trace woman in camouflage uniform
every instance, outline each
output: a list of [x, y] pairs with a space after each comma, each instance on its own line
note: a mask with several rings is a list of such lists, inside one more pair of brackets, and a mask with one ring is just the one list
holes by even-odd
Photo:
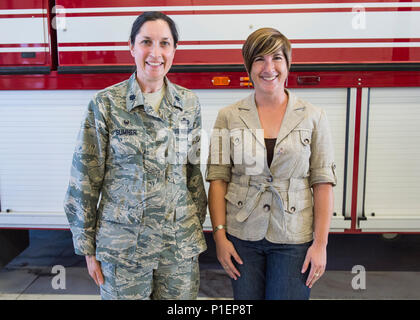
[[73, 158], [70, 181], [65, 200], [65, 209], [73, 236], [75, 252], [86, 257], [89, 274], [101, 288], [102, 299], [193, 299], [197, 298], [199, 283], [198, 254], [207, 249], [202, 230], [206, 212], [206, 199], [199, 161], [199, 151], [201, 124], [201, 113], [198, 98], [193, 92], [170, 82], [166, 76], [172, 64], [178, 40], [178, 34], [174, 22], [164, 14], [157, 12], [146, 12], [138, 17], [133, 24], [129, 42], [130, 51], [136, 65], [136, 71], [129, 79], [98, 92], [90, 102], [82, 124]]

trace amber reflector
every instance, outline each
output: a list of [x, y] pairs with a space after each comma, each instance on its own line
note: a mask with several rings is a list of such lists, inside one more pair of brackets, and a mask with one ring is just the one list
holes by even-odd
[[218, 86], [225, 86], [229, 85], [230, 81], [229, 77], [213, 77], [212, 80], [213, 85]]

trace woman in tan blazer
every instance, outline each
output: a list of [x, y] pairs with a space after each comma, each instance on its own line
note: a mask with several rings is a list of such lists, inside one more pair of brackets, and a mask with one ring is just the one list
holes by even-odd
[[289, 40], [277, 30], [270, 28], [263, 28], [252, 33], [243, 45], [242, 52], [246, 68], [255, 88], [254, 92], [248, 97], [220, 110], [212, 134], [206, 181], [210, 181], [209, 205], [218, 259], [232, 280], [235, 299], [309, 299], [310, 289], [325, 271], [328, 235], [333, 206], [332, 186], [336, 184], [335, 168], [332, 142], [328, 122], [324, 111], [302, 100], [284, 87], [291, 66], [291, 46]]

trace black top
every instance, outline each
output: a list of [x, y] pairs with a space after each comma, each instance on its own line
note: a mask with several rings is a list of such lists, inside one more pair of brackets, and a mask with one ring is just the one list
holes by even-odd
[[270, 167], [273, 159], [274, 149], [276, 142], [277, 139], [275, 138], [264, 138], [267, 151], [267, 159], [268, 167]]

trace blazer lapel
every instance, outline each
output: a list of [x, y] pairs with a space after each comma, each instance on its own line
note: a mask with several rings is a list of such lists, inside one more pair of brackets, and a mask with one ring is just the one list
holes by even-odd
[[304, 112], [305, 107], [298, 104], [296, 104], [296, 97], [289, 91], [287, 91], [289, 98], [285, 114], [283, 118], [282, 124], [280, 128], [279, 133], [277, 137], [276, 145], [280, 143], [304, 118], [305, 114]]
[[239, 111], [239, 118], [243, 121], [247, 128], [249, 128], [257, 141], [262, 144], [265, 149], [264, 134], [257, 134], [257, 129], [262, 130], [261, 124], [259, 119], [258, 112], [256, 106], [254, 93], [244, 99], [244, 103], [238, 107]]

